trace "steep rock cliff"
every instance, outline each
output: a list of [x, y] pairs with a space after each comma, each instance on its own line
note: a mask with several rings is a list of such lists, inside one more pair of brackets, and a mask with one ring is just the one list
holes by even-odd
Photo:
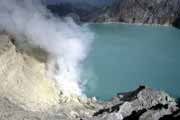
[[117, 22], [134, 23], [151, 24], [155, 24], [170, 25], [174, 23], [180, 15], [180, 0], [118, 0], [108, 7], [103, 14], [97, 17], [96, 21], [99, 22]]
[[[87, 6], [84, 8], [79, 7], [84, 5], [85, 4], [77, 5], [70, 5], [66, 4], [49, 6], [47, 7], [54, 13], [61, 16], [66, 16], [72, 13], [77, 15], [75, 16], [79, 16], [79, 20], [83, 22], [96, 22], [100, 23], [109, 22], [117, 22], [130, 23], [151, 24], [172, 25], [176, 27], [180, 26], [180, 0], [113, 0], [112, 2], [108, 2], [110, 3], [100, 7]], [[92, 9], [87, 9], [90, 8]]]

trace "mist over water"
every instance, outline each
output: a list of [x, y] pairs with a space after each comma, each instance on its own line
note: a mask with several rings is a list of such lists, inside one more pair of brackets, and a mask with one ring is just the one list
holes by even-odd
[[82, 63], [89, 53], [89, 49], [93, 39], [93, 34], [86, 25], [79, 26], [70, 18], [65, 18], [63, 19], [54, 17], [38, 0], [0, 0], [0, 29], [8, 32], [12, 34], [17, 37], [17, 40], [28, 40], [28, 42], [32, 43], [37, 46], [44, 49], [51, 54], [49, 55], [48, 70], [48, 76], [55, 80], [58, 84], [59, 88], [65, 96], [69, 96], [73, 95], [82, 96], [83, 94], [85, 83], [81, 78], [82, 72], [83, 72], [82, 67]]

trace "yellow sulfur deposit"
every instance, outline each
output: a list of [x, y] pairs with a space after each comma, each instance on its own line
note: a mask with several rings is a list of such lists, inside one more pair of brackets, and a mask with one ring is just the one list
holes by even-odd
[[[15, 103], [21, 105], [22, 107], [36, 111], [37, 110], [45, 110], [53, 106], [58, 104], [59, 98], [59, 92], [55, 85], [55, 83], [53, 80], [49, 80], [46, 78], [45, 71], [45, 62], [37, 59], [37, 58], [32, 56], [32, 54], [27, 54], [31, 52], [32, 51], [24, 52], [16, 52], [18, 51], [14, 44], [11, 41], [7, 35], [0, 35], [0, 87], [0, 96], [2, 96], [6, 97]], [[42, 58], [44, 57], [43, 55]]]

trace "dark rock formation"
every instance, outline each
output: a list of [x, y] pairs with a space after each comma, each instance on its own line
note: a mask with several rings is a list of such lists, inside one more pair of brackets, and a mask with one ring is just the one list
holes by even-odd
[[[109, 15], [109, 19], [105, 19], [105, 23], [107, 21], [123, 22], [128, 23], [134, 23], [153, 24], [162, 24], [162, 25], [166, 24], [168, 25], [173, 23], [176, 21], [180, 21], [177, 19], [180, 15], [179, 16], [180, 8], [180, 0], [119, 0], [121, 1], [117, 4], [113, 6], [113, 5], [108, 9], [110, 14]], [[98, 22], [100, 18], [101, 20], [102, 15], [99, 19], [98, 17], [97, 20]], [[106, 11], [105, 14], [107, 13]], [[105, 16], [107, 16], [106, 14]], [[113, 14], [114, 13], [116, 14]]]
[[169, 115], [166, 115], [160, 118], [160, 120], [180, 120], [180, 109], [176, 111]]
[[48, 5], [47, 7], [50, 11], [51, 12], [57, 16], [64, 17], [68, 16], [73, 14], [73, 19], [75, 15], [77, 19], [78, 16], [78, 19], [82, 22], [86, 22], [91, 19], [93, 19], [94, 13], [94, 11], [98, 11], [98, 8], [95, 6], [93, 6], [87, 3], [87, 4], [80, 3], [76, 4], [66, 3], [60, 3], [62, 4], [52, 5]]
[[[104, 7], [98, 8], [92, 7], [89, 10], [90, 7], [86, 6], [87, 10], [73, 6], [67, 7], [60, 7], [61, 9], [66, 8], [62, 10], [58, 10], [60, 14], [62, 11], [63, 15], [65, 15], [64, 12], [65, 10], [67, 15], [69, 12], [73, 12], [80, 16], [80, 20], [84, 22], [101, 22], [99, 23], [106, 22], [115, 22], [132, 23], [151, 24], [172, 25], [173, 23], [173, 26], [179, 27], [180, 23], [180, 0], [114, 0], [111, 4], [103, 6]], [[53, 6], [49, 7], [52, 11], [57, 13], [57, 9], [56, 11]]]
[[180, 29], [180, 17], [176, 18], [172, 25], [177, 28]]

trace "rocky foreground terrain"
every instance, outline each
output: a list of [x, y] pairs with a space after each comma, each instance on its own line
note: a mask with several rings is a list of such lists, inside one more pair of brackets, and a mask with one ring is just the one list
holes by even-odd
[[[83, 22], [93, 22], [100, 23], [117, 22], [128, 23], [133, 24], [131, 23], [148, 24], [155, 24], [168, 25], [172, 25], [176, 27], [180, 27], [180, 0], [114, 0], [111, 3], [100, 7], [96, 7], [90, 6], [91, 7], [86, 6], [85, 8], [81, 8], [76, 5], [67, 5], [69, 4], [63, 5], [56, 5], [47, 7], [53, 12], [61, 16], [70, 15], [71, 15], [77, 20], [79, 20]], [[84, 5], [79, 5], [82, 6]]]
[[60, 90], [56, 86], [55, 81], [47, 79], [44, 74], [45, 74], [46, 58], [47, 53], [40, 49], [35, 47], [31, 47], [26, 43], [22, 44], [18, 44], [12, 37], [6, 34], [1, 34], [0, 37], [0, 86], [1, 87], [0, 94], [0, 120], [160, 120], [180, 120], [180, 107], [177, 103], [174, 98], [171, 97], [165, 92], [141, 86], [137, 89], [131, 92], [117, 94], [111, 101], [99, 101], [94, 98], [90, 98], [82, 99], [76, 96], [66, 97], [62, 96]]

